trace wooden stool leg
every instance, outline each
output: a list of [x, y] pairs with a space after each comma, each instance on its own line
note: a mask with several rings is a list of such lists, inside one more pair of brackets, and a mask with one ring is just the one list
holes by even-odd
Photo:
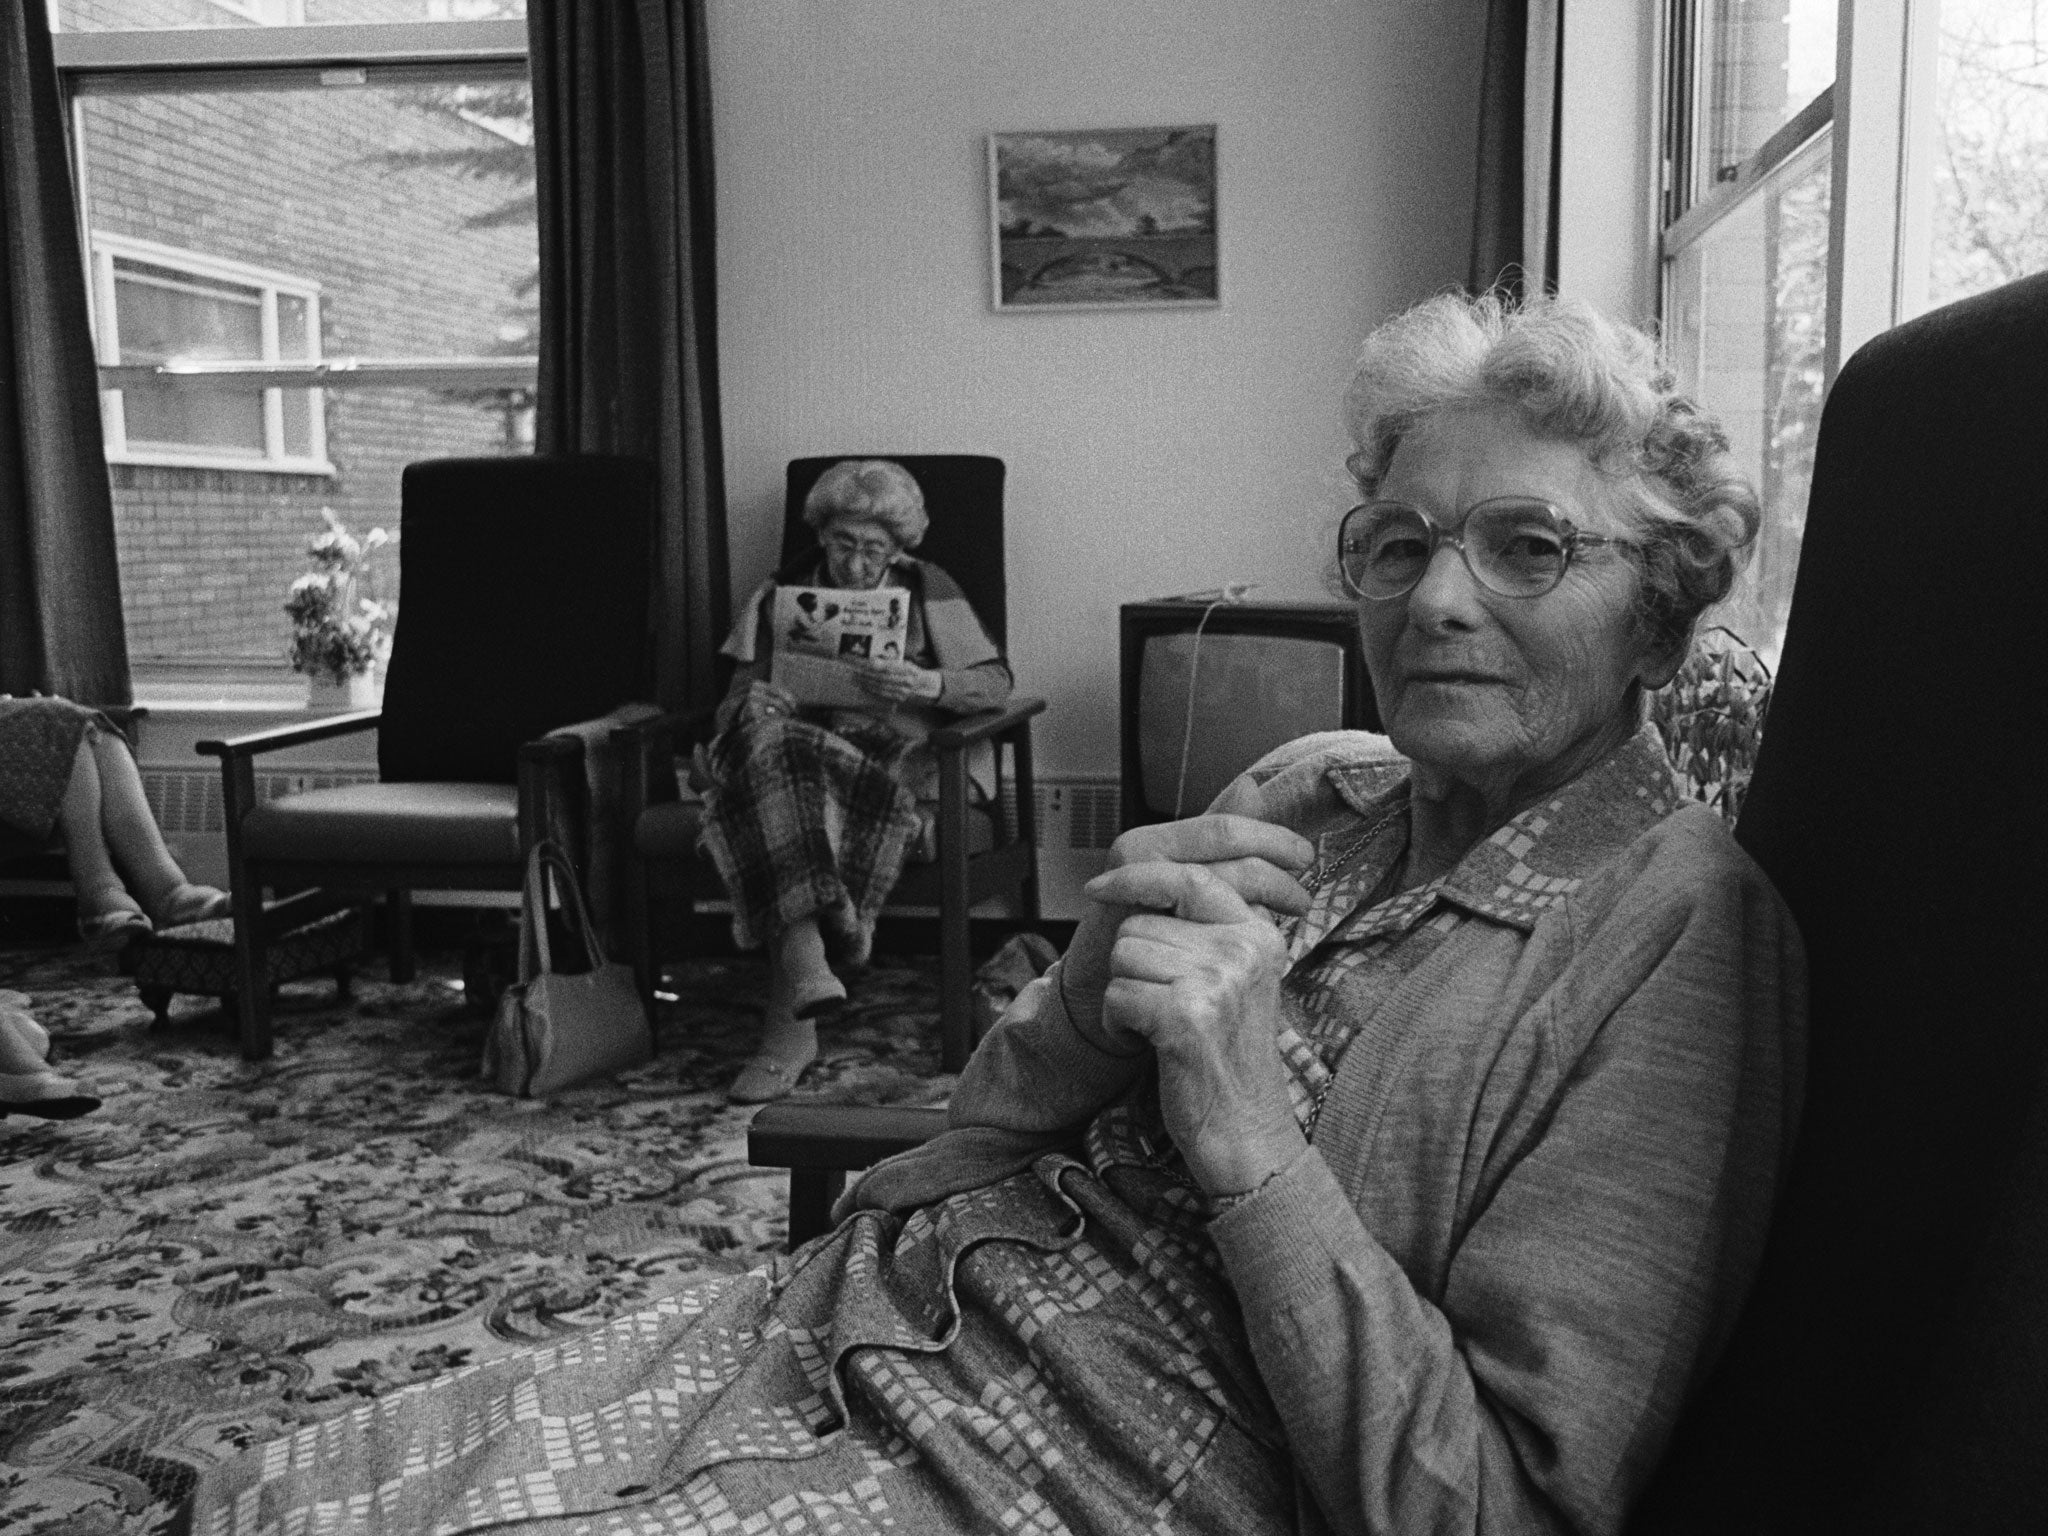
[[333, 968], [332, 974], [336, 987], [336, 998], [338, 1002], [346, 1002], [352, 997], [352, 966], [345, 962]]
[[390, 979], [394, 982], [403, 983], [415, 980], [416, 966], [412, 929], [412, 898], [409, 890], [395, 889], [387, 892], [390, 927]]
[[143, 985], [138, 988], [139, 1000], [152, 1011], [153, 1017], [149, 1028], [160, 1028], [169, 1025], [169, 1007], [174, 994], [170, 987], [158, 985]]
[[790, 1169], [790, 1206], [788, 1248], [792, 1251], [809, 1239], [830, 1230], [830, 1210], [845, 1188], [846, 1176], [844, 1171], [810, 1167], [799, 1167]]

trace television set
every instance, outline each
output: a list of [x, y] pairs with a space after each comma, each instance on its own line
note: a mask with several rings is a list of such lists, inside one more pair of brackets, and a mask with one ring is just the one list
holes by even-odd
[[1304, 735], [1329, 729], [1381, 729], [1351, 604], [1334, 601], [1212, 603], [1202, 599], [1164, 599], [1123, 605], [1120, 618], [1121, 820], [1126, 828], [1198, 813], [1237, 775], [1272, 748]]

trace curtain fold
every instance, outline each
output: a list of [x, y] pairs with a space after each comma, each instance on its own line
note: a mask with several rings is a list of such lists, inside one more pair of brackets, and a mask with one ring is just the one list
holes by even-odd
[[1563, 0], [1489, 0], [1481, 81], [1474, 211], [1466, 284], [1474, 293], [1500, 286], [1520, 295], [1557, 291], [1560, 189]]
[[540, 251], [537, 446], [540, 453], [601, 452], [642, 455], [657, 467], [661, 511], [655, 608], [656, 696], [667, 707], [708, 705], [717, 700], [716, 648], [730, 625], [730, 590], [716, 350], [711, 112], [704, 0], [528, 0]]
[[0, 692], [45, 691], [96, 704], [127, 704], [132, 698], [93, 345], [61, 102], [44, 4], [30, 0], [0, 7]]

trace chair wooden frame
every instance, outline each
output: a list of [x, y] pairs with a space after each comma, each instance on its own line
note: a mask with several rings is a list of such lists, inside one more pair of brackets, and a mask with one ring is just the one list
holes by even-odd
[[[230, 887], [238, 896], [272, 887], [282, 894], [318, 889], [367, 899], [382, 891], [390, 898], [391, 978], [408, 981], [415, 971], [410, 930], [411, 890], [520, 890], [526, 853], [544, 831], [562, 839], [580, 856], [585, 789], [580, 741], [571, 736], [548, 736], [520, 748], [517, 795], [520, 858], [503, 864], [256, 859], [246, 849], [242, 824], [258, 803], [254, 763], [262, 754], [377, 728], [382, 712], [370, 709], [229, 738], [200, 740], [197, 751], [220, 759]], [[261, 922], [236, 921], [235, 930], [238, 1021], [243, 1057], [258, 1061], [271, 1055], [273, 1040], [268, 980], [268, 945], [288, 921], [305, 921], [313, 909], [294, 902], [267, 909]]]
[[[1037, 923], [1040, 913], [1030, 721], [1048, 707], [1042, 698], [1021, 696], [998, 708], [965, 716], [935, 729], [928, 739], [940, 767], [936, 861], [908, 867], [890, 899], [890, 906], [937, 906], [940, 929], [941, 1054], [944, 1071], [960, 1071], [973, 1049], [971, 908], [987, 897], [1014, 889], [1019, 894], [1019, 922]], [[650, 1002], [660, 966], [658, 903], [690, 904], [718, 884], [700, 856], [684, 860], [649, 860], [638, 853], [632, 831], [641, 811], [663, 797], [678, 753], [710, 735], [711, 711], [668, 714], [620, 728], [612, 736], [621, 770], [620, 820], [611, 833], [624, 866], [625, 945]], [[1014, 827], [989, 850], [969, 853], [969, 754], [984, 741], [995, 746], [1000, 803], [1006, 748], [1016, 810]]]

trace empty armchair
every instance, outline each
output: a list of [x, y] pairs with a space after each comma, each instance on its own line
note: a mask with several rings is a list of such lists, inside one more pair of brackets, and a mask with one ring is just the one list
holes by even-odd
[[[654, 478], [645, 461], [601, 455], [429, 461], [409, 466], [403, 475], [399, 613], [382, 708], [199, 745], [222, 760], [230, 874], [237, 914], [258, 913], [263, 889], [393, 893], [394, 976], [409, 974], [408, 894], [415, 889], [518, 890], [525, 849], [548, 828], [580, 845], [584, 788], [580, 740], [550, 733], [647, 696]], [[259, 799], [255, 761], [266, 751], [377, 728], [380, 781]], [[237, 963], [243, 1054], [253, 1059], [270, 1053], [271, 1031], [266, 946], [274, 923], [237, 921]]]

